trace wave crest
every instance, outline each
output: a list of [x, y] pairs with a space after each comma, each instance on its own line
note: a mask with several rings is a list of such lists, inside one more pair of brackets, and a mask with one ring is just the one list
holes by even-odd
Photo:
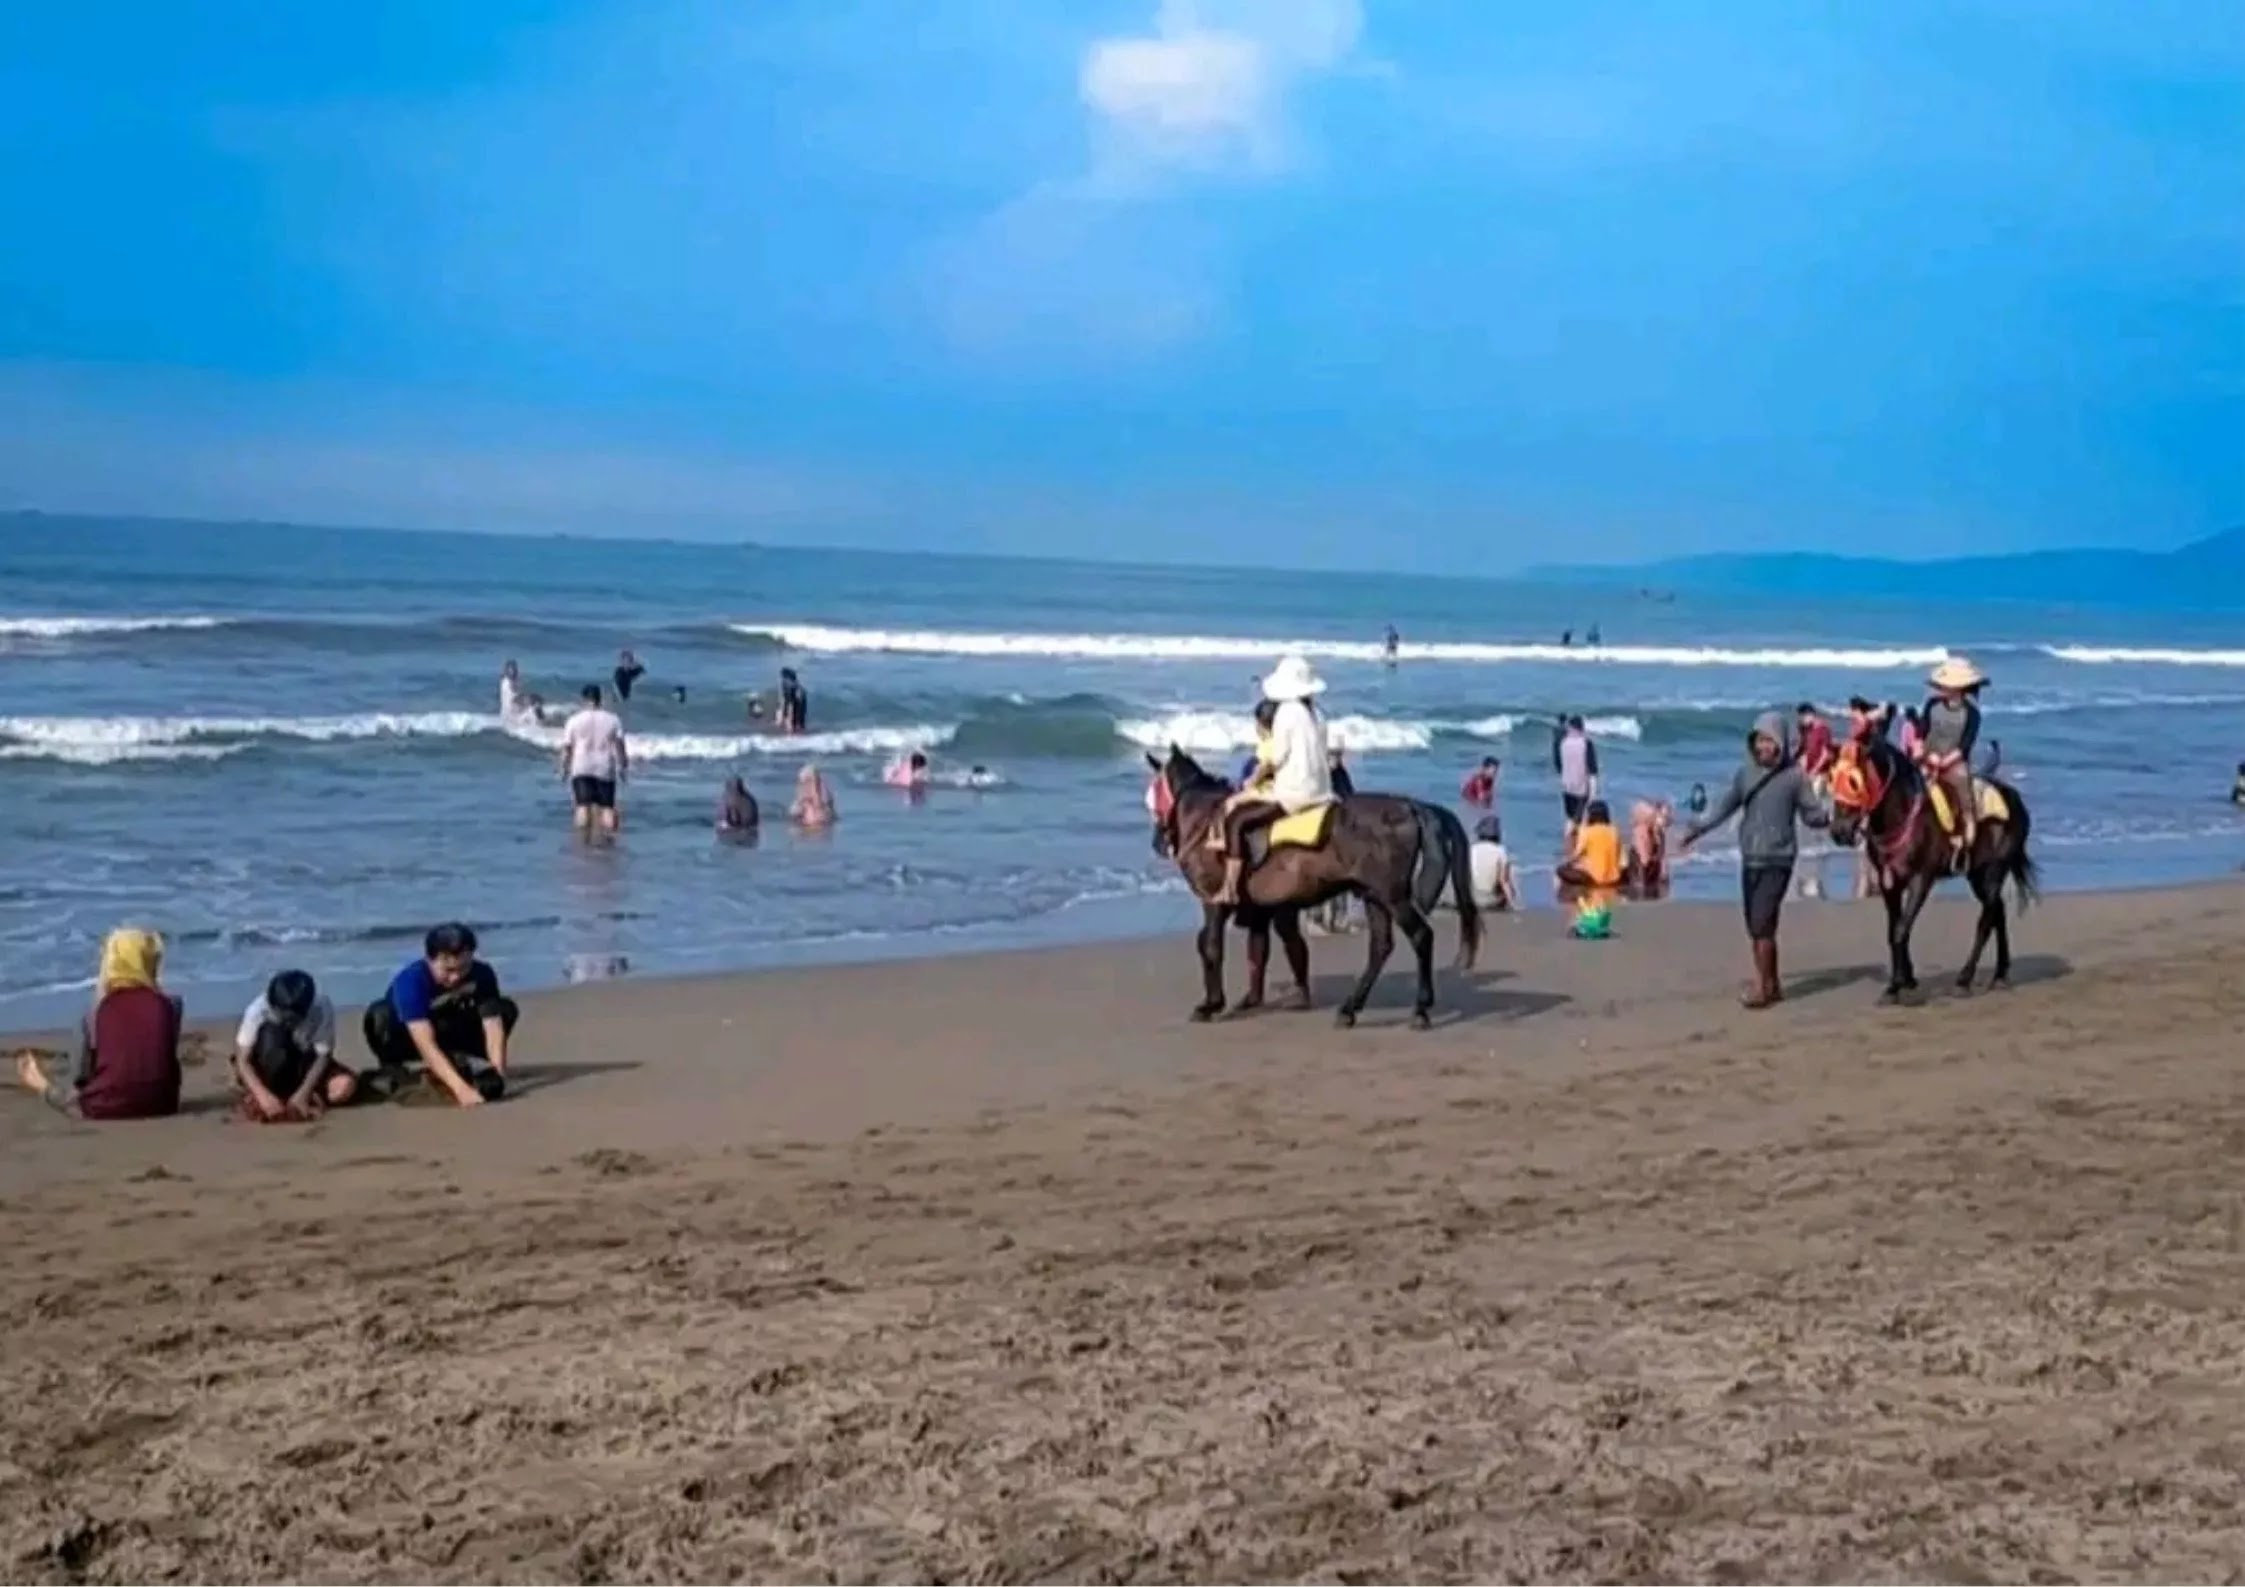
[[[1384, 647], [1378, 643], [1309, 639], [1286, 640], [1220, 636], [1077, 633], [1073, 634], [867, 629], [811, 624], [745, 622], [731, 625], [739, 635], [770, 638], [793, 650], [824, 653], [896, 653], [998, 658], [1169, 660], [1258, 660], [1294, 653], [1321, 658], [1376, 662], [1386, 659]], [[1869, 670], [1936, 665], [1950, 654], [1943, 648], [1730, 648], [1714, 646], [1566, 646], [1527, 643], [1425, 642], [1404, 644], [1398, 653], [1402, 660], [1455, 663], [1542, 662], [1658, 666], [1745, 666]]]

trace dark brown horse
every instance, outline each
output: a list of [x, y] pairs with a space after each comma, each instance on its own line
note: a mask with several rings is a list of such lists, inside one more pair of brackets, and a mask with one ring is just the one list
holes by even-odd
[[1363, 899], [1368, 927], [1367, 967], [1337, 1012], [1338, 1024], [1352, 1027], [1393, 949], [1394, 931], [1400, 928], [1416, 953], [1417, 979], [1411, 1025], [1422, 1030], [1432, 1022], [1434, 931], [1428, 916], [1448, 887], [1460, 919], [1460, 968], [1473, 966], [1481, 940], [1481, 917], [1471, 894], [1468, 839], [1456, 817], [1443, 809], [1399, 796], [1359, 793], [1339, 801], [1323, 842], [1315, 848], [1278, 847], [1247, 873], [1238, 907], [1214, 903], [1223, 879], [1223, 856], [1206, 841], [1232, 790], [1173, 745], [1166, 761], [1146, 757], [1154, 773], [1150, 796], [1156, 851], [1174, 860], [1204, 908], [1198, 946], [1204, 974], [1204, 999], [1193, 1010], [1194, 1020], [1209, 1020], [1225, 1009], [1223, 959], [1225, 927], [1236, 912], [1250, 931], [1251, 984], [1248, 1008], [1260, 1001], [1260, 962], [1267, 957], [1267, 935], [1256, 950], [1261, 926], [1278, 931], [1307, 1006], [1307, 950], [1299, 931], [1299, 912], [1350, 892]]
[[[1849, 745], [1834, 772], [1832, 837], [1843, 846], [1863, 842], [1885, 903], [1891, 964], [1884, 1001], [1900, 1001], [1918, 990], [1909, 946], [1916, 921], [1937, 882], [1959, 871], [1953, 839], [1936, 818], [1923, 773], [1907, 756], [1881, 738]], [[2010, 814], [2003, 820], [1981, 818], [1971, 851], [1960, 868], [1980, 905], [1973, 946], [1956, 984], [1968, 994], [1991, 935], [1997, 947], [1991, 986], [2007, 986], [2012, 965], [2004, 884], [2014, 883], [2022, 912], [2037, 895], [2038, 870], [2027, 849], [2032, 823], [2027, 804], [2013, 786], [1987, 778], [2002, 794]]]

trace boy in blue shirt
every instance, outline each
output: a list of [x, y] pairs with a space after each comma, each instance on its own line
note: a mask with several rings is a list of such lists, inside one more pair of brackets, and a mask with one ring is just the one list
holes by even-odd
[[455, 922], [431, 929], [425, 940], [423, 957], [406, 965], [393, 979], [385, 995], [367, 1008], [362, 1029], [370, 1052], [391, 1073], [416, 1065], [423, 1068], [431, 1084], [446, 1090], [461, 1107], [472, 1107], [504, 1095], [511, 1033], [519, 1018], [519, 1006], [501, 993], [496, 971], [476, 958], [477, 938], [470, 927]]

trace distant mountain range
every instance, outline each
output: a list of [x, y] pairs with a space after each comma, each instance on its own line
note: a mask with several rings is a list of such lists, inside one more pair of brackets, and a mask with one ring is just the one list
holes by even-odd
[[1726, 591], [1776, 596], [2009, 599], [2045, 603], [2245, 610], [2245, 525], [2168, 552], [2068, 550], [1923, 561], [1902, 561], [1808, 553], [1703, 555], [1620, 567], [1581, 566], [1540, 568], [1528, 576], [1554, 582], [1633, 586], [1697, 592]]

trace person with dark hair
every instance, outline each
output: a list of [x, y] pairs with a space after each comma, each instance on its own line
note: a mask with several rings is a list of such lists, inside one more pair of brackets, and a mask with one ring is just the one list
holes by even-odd
[[1461, 784], [1460, 799], [1468, 805], [1486, 809], [1494, 806], [1501, 769], [1501, 762], [1497, 756], [1485, 756]]
[[795, 670], [788, 666], [780, 670], [776, 721], [780, 731], [787, 734], [800, 734], [807, 731], [807, 693]]
[[757, 832], [760, 825], [760, 811], [757, 802], [747, 788], [743, 779], [736, 775], [726, 779], [717, 808], [716, 827], [721, 834], [739, 835]]
[[1777, 938], [1782, 904], [1788, 892], [1798, 852], [1797, 824], [1826, 827], [1830, 816], [1792, 751], [1787, 721], [1780, 711], [1760, 715], [1747, 737], [1744, 763], [1711, 809], [1687, 828], [1679, 847], [1684, 852], [1735, 815], [1739, 818], [1742, 900], [1755, 978], [1743, 1000], [1747, 1009], [1764, 1009], [1782, 999]]
[[394, 1076], [419, 1065], [432, 1085], [447, 1092], [462, 1107], [472, 1107], [504, 1095], [512, 1033], [519, 1019], [519, 1006], [502, 994], [495, 970], [477, 958], [477, 935], [465, 924], [451, 923], [432, 928], [425, 939], [423, 956], [402, 967], [383, 996], [367, 1008], [362, 1026], [366, 1044], [378, 1063]]
[[245, 1011], [235, 1043], [234, 1072], [247, 1112], [262, 1120], [311, 1119], [328, 1107], [346, 1104], [356, 1096], [357, 1075], [334, 1060], [336, 1018], [333, 1005], [308, 972], [292, 969], [279, 972]]
[[1501, 820], [1493, 814], [1481, 818], [1474, 827], [1469, 852], [1470, 879], [1475, 902], [1485, 909], [1512, 911], [1519, 907], [1514, 864], [1504, 843]]
[[2236, 777], [2231, 794], [2232, 804], [2245, 808], [2245, 760], [2238, 764]]
[[571, 790], [574, 826], [580, 834], [590, 835], [596, 822], [604, 835], [613, 837], [618, 828], [617, 785], [629, 775], [628, 747], [621, 718], [603, 707], [599, 685], [587, 684], [581, 693], [584, 703], [564, 727], [558, 759], [562, 776]]
[[618, 663], [611, 675], [618, 701], [629, 703], [634, 685], [646, 670], [629, 648], [620, 651]]
[[1566, 717], [1553, 745], [1553, 765], [1560, 782], [1565, 840], [1571, 844], [1588, 806], [1600, 791], [1600, 770], [1596, 747], [1588, 732], [1584, 718], [1578, 714]]
[[1797, 737], [1797, 756], [1805, 773], [1812, 781], [1828, 773], [1836, 755], [1832, 730], [1813, 702], [1803, 701], [1796, 707]]

